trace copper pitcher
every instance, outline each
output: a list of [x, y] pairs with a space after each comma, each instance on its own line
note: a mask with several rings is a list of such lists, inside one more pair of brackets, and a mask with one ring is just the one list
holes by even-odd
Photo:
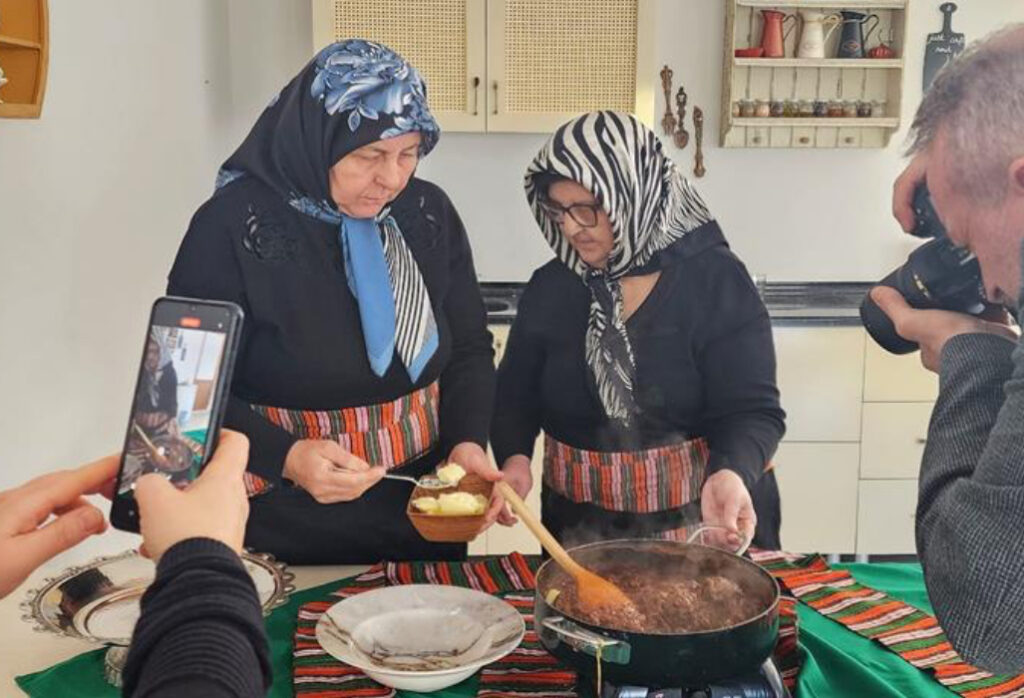
[[[797, 18], [795, 14], [788, 14], [775, 10], [762, 10], [763, 22], [763, 29], [761, 46], [764, 50], [764, 58], [780, 58], [785, 56], [785, 41], [795, 26]], [[792, 20], [793, 23], [786, 28], [786, 23]]]

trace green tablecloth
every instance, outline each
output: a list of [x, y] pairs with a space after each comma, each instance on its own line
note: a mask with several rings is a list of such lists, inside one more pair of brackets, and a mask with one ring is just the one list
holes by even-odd
[[[938, 697], [949, 698], [955, 695], [892, 653], [821, 616], [803, 604], [798, 604], [800, 643], [807, 653], [797, 692], [797, 698], [921, 698]], [[16, 682], [33, 698], [115, 698], [120, 692], [104, 683], [102, 650], [85, 653], [39, 673], [19, 677]], [[269, 696], [280, 698], [292, 696], [291, 673], [291, 646], [296, 614], [299, 606], [320, 596], [338, 586], [337, 581], [323, 586], [296, 593], [287, 605], [273, 612], [266, 622], [270, 637], [275, 680]], [[931, 613], [919, 565], [906, 564], [848, 564], [835, 567], [847, 569], [861, 582]], [[475, 680], [471, 679], [456, 687], [431, 695], [442, 698], [464, 698], [475, 694]], [[403, 697], [421, 694], [402, 693]]]

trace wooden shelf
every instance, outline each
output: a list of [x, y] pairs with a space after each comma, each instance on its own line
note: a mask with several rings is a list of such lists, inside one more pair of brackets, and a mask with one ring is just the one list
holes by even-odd
[[781, 68], [786, 67], [809, 68], [873, 69], [900, 69], [904, 67], [903, 59], [849, 59], [829, 58], [823, 59], [801, 58], [734, 58], [734, 64], [739, 67]]
[[0, 88], [0, 118], [37, 118], [41, 116], [47, 79], [49, 50], [49, 36], [47, 0], [0, 0], [0, 56], [0, 67], [4, 72], [7, 83]]
[[740, 117], [731, 119], [732, 125], [746, 127], [865, 127], [898, 128], [900, 120], [895, 117], [836, 118], [820, 117], [791, 118], [755, 117], [747, 118]]
[[888, 9], [903, 10], [907, 8], [907, 0], [848, 0], [836, 2], [830, 2], [826, 0], [792, 0], [779, 2], [775, 0], [737, 0], [737, 5], [744, 7], [763, 8], [802, 8], [825, 9]]
[[0, 34], [0, 46], [5, 46], [23, 48], [34, 49], [38, 50], [42, 48], [42, 44], [38, 42], [21, 39], [14, 37]]

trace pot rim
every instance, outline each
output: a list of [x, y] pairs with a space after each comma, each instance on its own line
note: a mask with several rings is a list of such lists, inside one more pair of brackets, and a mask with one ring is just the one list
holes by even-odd
[[[741, 622], [713, 629], [685, 632], [665, 632], [637, 631], [598, 625], [592, 622], [580, 619], [556, 607], [554, 603], [549, 603], [540, 590], [539, 584], [535, 586], [535, 596], [547, 606], [566, 618], [596, 631], [623, 633], [636, 636], [663, 637], [694, 637], [714, 635], [744, 627], [777, 613], [781, 598], [781, 589], [777, 579], [760, 565], [753, 561], [726, 550], [698, 543], [690, 543], [653, 538], [627, 538], [594, 542], [565, 549], [569, 553], [597, 547], [606, 547], [621, 544], [654, 543], [682, 548], [691, 547], [703, 548], [739, 559], [744, 563], [754, 567], [762, 575], [771, 581], [774, 592], [772, 603], [760, 613]], [[545, 560], [535, 574], [535, 579], [539, 580], [546, 568], [550, 565], [557, 566], [557, 562], [552, 558]]]

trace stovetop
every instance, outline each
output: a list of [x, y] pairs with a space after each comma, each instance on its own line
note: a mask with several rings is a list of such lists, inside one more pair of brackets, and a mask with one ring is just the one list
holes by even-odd
[[605, 682], [600, 698], [792, 698], [773, 662], [769, 658], [759, 672], [751, 676], [730, 681], [723, 681], [716, 684], [697, 689], [675, 688], [650, 688], [635, 686], [615, 686]]

